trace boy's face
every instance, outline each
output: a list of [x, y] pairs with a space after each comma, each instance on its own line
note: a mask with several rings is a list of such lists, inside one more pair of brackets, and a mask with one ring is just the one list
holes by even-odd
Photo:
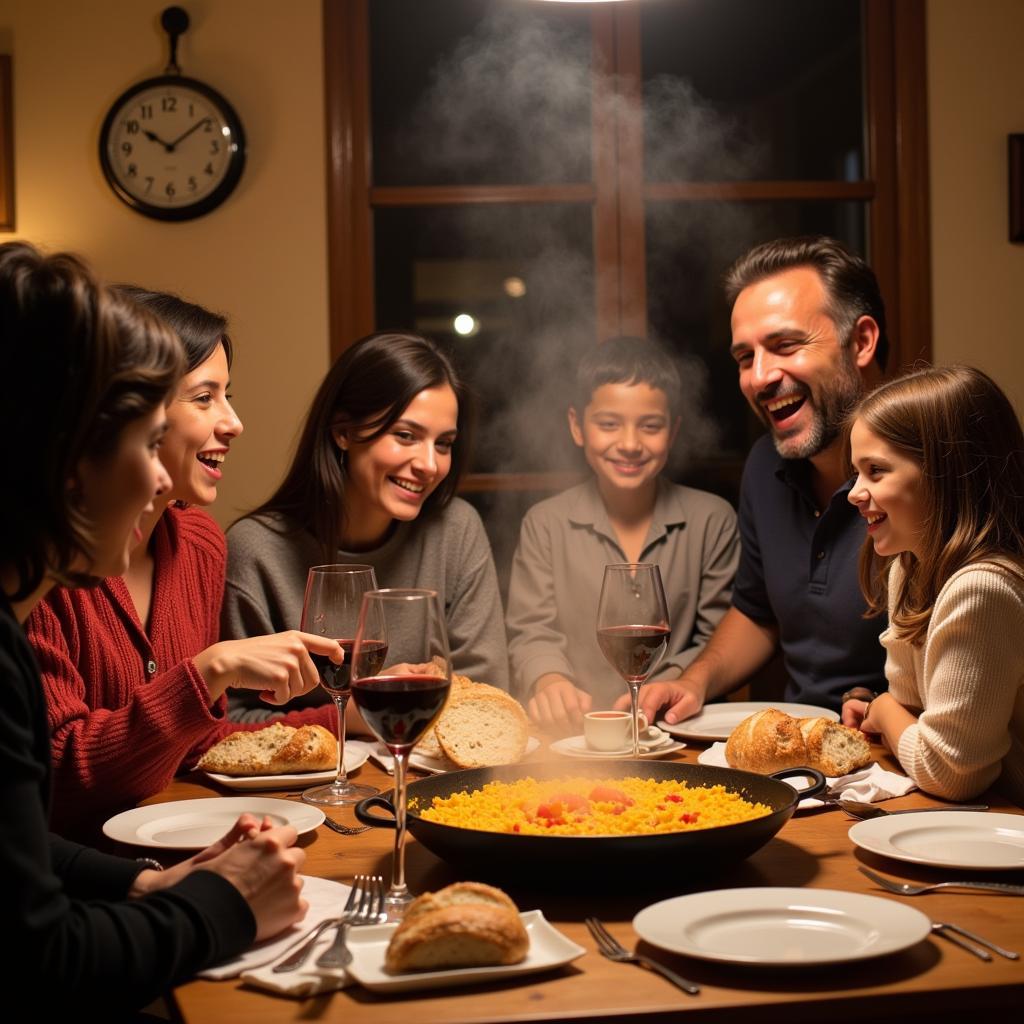
[[679, 419], [672, 420], [667, 396], [664, 391], [644, 383], [626, 384], [603, 384], [594, 391], [581, 416], [574, 407], [569, 409], [569, 425], [574, 442], [582, 448], [587, 461], [596, 476], [600, 487], [623, 491], [637, 490], [651, 485], [664, 467], [679, 427]]

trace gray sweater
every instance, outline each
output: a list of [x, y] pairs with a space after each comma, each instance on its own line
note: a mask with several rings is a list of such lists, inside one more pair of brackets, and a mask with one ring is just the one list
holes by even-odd
[[[508, 690], [508, 662], [502, 609], [491, 549], [478, 513], [467, 502], [456, 498], [439, 514], [396, 525], [392, 535], [377, 549], [357, 552], [337, 551], [337, 563], [361, 563], [373, 566], [379, 587], [423, 587], [437, 590], [443, 600], [453, 669], [472, 678]], [[276, 517], [244, 518], [228, 530], [228, 563], [222, 615], [222, 638], [229, 639], [261, 635], [299, 627], [308, 568], [324, 561], [314, 536]], [[230, 717], [254, 722], [277, 714], [283, 709], [267, 707], [255, 691], [232, 691]], [[289, 710], [330, 701], [330, 696], [319, 686], [291, 703]], [[388, 660], [403, 660], [401, 639], [392, 636]]]
[[[595, 710], [609, 705], [628, 690], [625, 683], [604, 658], [596, 642], [596, 618], [605, 564], [626, 561], [593, 478], [582, 484], [533, 506], [525, 517], [512, 566], [507, 621], [516, 697], [525, 702], [532, 694], [536, 679], [547, 673], [561, 673], [594, 697]], [[735, 513], [725, 500], [705, 492], [661, 480], [659, 484], [651, 525], [639, 560], [659, 564], [670, 614], [671, 638], [666, 655], [651, 674], [654, 680], [675, 678], [700, 652], [727, 609], [739, 553]]]

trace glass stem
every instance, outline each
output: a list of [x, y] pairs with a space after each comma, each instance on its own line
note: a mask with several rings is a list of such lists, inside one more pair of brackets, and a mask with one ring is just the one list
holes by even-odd
[[638, 759], [640, 754], [639, 735], [639, 697], [640, 683], [629, 680], [629, 686], [631, 699], [632, 729], [632, 735], [633, 757]]
[[405, 881], [404, 858], [407, 800], [406, 783], [407, 765], [410, 749], [406, 748], [398, 752], [392, 749], [393, 756], [396, 800], [395, 805], [395, 823], [396, 823], [392, 881], [388, 898], [402, 900], [407, 897], [408, 891]]
[[346, 709], [348, 701], [348, 695], [336, 696], [332, 694], [338, 716], [337, 757], [336, 777], [334, 783], [335, 787], [347, 787], [348, 781], [344, 760], [344, 749], [346, 734]]

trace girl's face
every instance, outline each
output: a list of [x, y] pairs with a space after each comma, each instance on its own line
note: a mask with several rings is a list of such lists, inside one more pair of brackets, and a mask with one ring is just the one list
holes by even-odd
[[922, 470], [917, 463], [891, 446], [871, 431], [860, 419], [856, 419], [851, 432], [851, 454], [857, 477], [848, 497], [868, 523], [867, 529], [878, 555], [889, 556], [908, 551], [920, 557], [925, 528], [925, 511], [921, 494]]
[[243, 427], [229, 401], [230, 378], [227, 357], [223, 345], [219, 345], [204, 362], [183, 377], [167, 410], [169, 428], [163, 442], [161, 457], [173, 481], [168, 500], [179, 500], [202, 506], [210, 505], [217, 498], [217, 486], [223, 474], [223, 464], [232, 440], [242, 433]]
[[418, 517], [425, 501], [450, 472], [453, 447], [457, 432], [458, 402], [453, 390], [448, 383], [419, 392], [383, 435], [371, 441], [360, 441], [358, 431], [339, 427], [334, 430], [334, 441], [343, 452], [347, 476], [345, 542], [372, 543], [382, 538], [393, 520], [410, 521]]
[[171, 481], [161, 461], [159, 449], [167, 427], [166, 411], [162, 403], [151, 412], [130, 423], [122, 432], [116, 451], [104, 459], [85, 459], [80, 463], [76, 474], [82, 509], [93, 526], [94, 541], [91, 562], [74, 567], [96, 576], [117, 576], [126, 572], [130, 552], [141, 540], [140, 518], [153, 510], [155, 497], [170, 490]]

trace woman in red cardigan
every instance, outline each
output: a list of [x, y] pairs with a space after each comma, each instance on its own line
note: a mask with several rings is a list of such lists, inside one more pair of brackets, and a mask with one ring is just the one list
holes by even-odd
[[[308, 651], [342, 658], [336, 641], [295, 631], [218, 643], [226, 548], [222, 531], [200, 507], [213, 503], [231, 445], [243, 428], [229, 401], [231, 346], [224, 318], [174, 296], [125, 287], [120, 292], [154, 312], [180, 335], [189, 365], [167, 408], [168, 427], [160, 451], [174, 484], [156, 508], [142, 518], [127, 572], [86, 590], [56, 587], [31, 615], [26, 627], [44, 678], [54, 766], [53, 822], [62, 833], [90, 839], [107, 817], [164, 788], [178, 770], [191, 767], [205, 750], [232, 731], [261, 727], [227, 721], [225, 692], [229, 687], [259, 690], [270, 704], [282, 704], [319, 684]], [[333, 705], [283, 716], [288, 725], [315, 723], [334, 729]]]
[[47, 811], [51, 788], [49, 741], [41, 679], [21, 625], [57, 580], [88, 587], [104, 574], [125, 572], [132, 535], [170, 483], [157, 451], [166, 419], [164, 403], [183, 366], [182, 351], [172, 332], [152, 316], [101, 285], [78, 259], [67, 255], [43, 256], [27, 243], [0, 244], [0, 360], [11, 384], [0, 406], [0, 478], [22, 487], [19, 499], [0, 502], [0, 924], [6, 942], [0, 962], [0, 984], [9, 1008], [19, 994], [43, 1021], [92, 1007], [103, 1020], [119, 1019], [195, 973], [294, 923], [306, 912], [297, 871], [305, 859], [291, 826], [272, 828], [244, 814], [222, 841], [164, 872], [70, 842], [48, 831]]

